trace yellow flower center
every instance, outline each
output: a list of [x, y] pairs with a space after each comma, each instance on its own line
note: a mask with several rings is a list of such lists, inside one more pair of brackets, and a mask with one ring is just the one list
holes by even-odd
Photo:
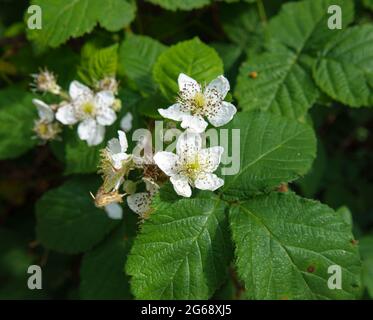
[[47, 134], [48, 132], [48, 125], [44, 123], [40, 123], [37, 128], [37, 133], [38, 131], [39, 136], [41, 136], [41, 137]]
[[86, 114], [93, 115], [95, 110], [95, 107], [93, 103], [91, 102], [88, 102], [84, 103], [82, 107], [82, 111]]
[[185, 170], [183, 170], [186, 174], [188, 176], [193, 179], [194, 179], [197, 174], [201, 171], [201, 165], [198, 160], [198, 156], [197, 154], [193, 160], [184, 164], [183, 169]]
[[205, 106], [206, 102], [204, 95], [201, 93], [199, 92], [195, 94], [194, 99], [194, 105], [198, 108], [203, 108]]

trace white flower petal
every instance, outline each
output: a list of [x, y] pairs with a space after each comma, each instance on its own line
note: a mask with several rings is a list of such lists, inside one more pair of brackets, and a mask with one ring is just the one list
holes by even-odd
[[128, 143], [125, 132], [124, 132], [120, 130], [118, 130], [119, 141], [120, 145], [121, 152], [126, 152], [128, 148]]
[[112, 155], [116, 154], [121, 153], [121, 148], [120, 143], [118, 138], [113, 138], [109, 140], [107, 144], [107, 149], [110, 154], [111, 155]]
[[127, 203], [130, 209], [136, 213], [140, 215], [141, 215], [147, 212], [150, 208], [152, 197], [148, 192], [142, 192], [140, 193], [136, 193], [128, 196], [127, 199]]
[[231, 121], [233, 117], [237, 111], [236, 107], [232, 104], [228, 102], [224, 101], [223, 101], [220, 108], [217, 108], [215, 113], [213, 114], [208, 115], [208, 119], [211, 124], [216, 127], [219, 127], [224, 125]]
[[96, 116], [97, 121], [100, 125], [107, 126], [109, 126], [114, 123], [117, 118], [117, 116], [114, 110], [108, 107], [104, 107], [106, 108], [100, 108], [98, 111], [97, 118]]
[[81, 96], [88, 97], [92, 96], [92, 92], [91, 89], [81, 83], [77, 81], [72, 81], [69, 87], [69, 94], [73, 101], [74, 100], [83, 97]]
[[208, 124], [201, 116], [197, 115], [186, 115], [182, 118], [181, 127], [185, 129], [189, 129], [197, 133], [201, 133], [205, 131], [208, 125]]
[[121, 119], [120, 124], [120, 128], [125, 132], [129, 132], [132, 128], [132, 126], [133, 116], [131, 112], [127, 112], [123, 118]]
[[211, 147], [206, 149], [202, 149], [199, 153], [199, 161], [203, 167], [203, 171], [208, 172], [214, 172], [218, 167], [220, 163], [222, 154], [223, 154], [224, 150], [224, 148], [220, 146], [214, 146], [216, 147]]
[[87, 144], [90, 146], [95, 146], [100, 144], [103, 142], [105, 135], [105, 127], [100, 125], [97, 125], [94, 137], [93, 135], [87, 140]]
[[114, 168], [118, 170], [122, 168], [122, 163], [123, 161], [128, 159], [129, 157], [129, 155], [125, 153], [119, 153], [111, 155], [111, 156], [113, 163]]
[[85, 120], [79, 124], [78, 129], [78, 134], [81, 140], [86, 140], [88, 145], [93, 146], [100, 144], [103, 141], [105, 133], [105, 128], [102, 126], [97, 124], [95, 120], [91, 119], [87, 119]]
[[176, 146], [176, 151], [179, 157], [185, 158], [189, 157], [193, 157], [201, 150], [202, 146], [202, 139], [200, 135], [200, 134], [194, 132], [186, 131], [179, 136]]
[[176, 121], [181, 121], [184, 116], [188, 115], [188, 113], [184, 111], [181, 110], [181, 105], [178, 103], [172, 105], [166, 109], [158, 109], [158, 111], [162, 117]]
[[177, 173], [177, 162], [179, 158], [176, 154], [170, 152], [162, 151], [161, 152], [157, 152], [154, 156], [154, 161], [156, 164], [166, 175], [171, 176]]
[[73, 105], [69, 104], [62, 105], [64, 106], [59, 107], [56, 113], [56, 119], [65, 125], [71, 125], [75, 124], [78, 120], [76, 117], [75, 113], [75, 109]]
[[178, 83], [181, 96], [186, 99], [192, 99], [195, 95], [196, 93], [201, 92], [201, 87], [197, 82], [197, 81], [186, 75], [182, 73], [180, 73], [178, 79]]
[[190, 197], [192, 193], [191, 187], [190, 186], [188, 182], [188, 178], [184, 176], [180, 175], [175, 175], [170, 178], [170, 180], [173, 185], [175, 192], [179, 195], [185, 197]]
[[115, 98], [112, 92], [110, 91], [101, 91], [97, 93], [94, 98], [94, 102], [98, 109], [99, 108], [108, 108], [112, 106], [115, 100]]
[[220, 178], [216, 175], [212, 173], [201, 173], [194, 182], [195, 187], [201, 190], [209, 190], [214, 191], [224, 185], [224, 180]]
[[147, 178], [143, 178], [143, 182], [144, 181], [146, 186], [146, 190], [152, 195], [154, 195], [157, 191], [158, 193], [159, 188], [160, 188], [158, 184], [151, 179]]
[[33, 103], [37, 108], [38, 114], [40, 119], [45, 121], [48, 123], [53, 122], [54, 118], [54, 113], [50, 106], [41, 100], [37, 99], [33, 99], [32, 101]]
[[123, 214], [123, 210], [121, 206], [117, 203], [112, 203], [104, 207], [105, 210], [109, 218], [116, 220], [122, 219]]
[[210, 84], [206, 87], [206, 91], [205, 92], [207, 96], [209, 93], [209, 91], [213, 91], [217, 92], [220, 96], [221, 99], [224, 99], [230, 89], [230, 86], [229, 81], [223, 76], [221, 75], [217, 77], [217, 78], [210, 82]]

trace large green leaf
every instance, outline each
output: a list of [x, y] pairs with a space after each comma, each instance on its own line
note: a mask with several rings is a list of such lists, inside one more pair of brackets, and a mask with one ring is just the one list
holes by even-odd
[[[308, 110], [317, 99], [318, 92], [311, 75], [312, 70], [306, 62], [302, 63], [301, 58], [295, 53], [288, 49], [283, 49], [255, 56], [242, 65], [237, 80], [237, 84], [235, 94], [239, 102], [239, 106], [244, 110], [259, 110], [268, 111], [291, 118], [299, 119], [304, 121], [304, 117]], [[252, 75], [256, 72], [256, 76]]]
[[[304, 0], [299, 2], [291, 2], [283, 5], [279, 14], [270, 20], [267, 32], [273, 41], [281, 44], [289, 48], [299, 55], [303, 53], [315, 54], [328, 40], [333, 38], [344, 29], [353, 21], [354, 15], [354, 2], [350, 0]], [[333, 15], [327, 12], [330, 5], [337, 5], [341, 7], [342, 15], [342, 30], [338, 29], [329, 29], [328, 24], [328, 19]]]
[[19, 156], [35, 146], [37, 139], [32, 139], [33, 133], [34, 120], [37, 118], [35, 106], [31, 103], [32, 95], [20, 89], [10, 87], [0, 91], [0, 159], [15, 158]]
[[83, 256], [81, 271], [81, 275], [80, 296], [84, 299], [130, 299], [131, 297], [128, 278], [125, 274], [123, 269], [133, 236], [136, 229], [137, 215], [125, 213], [124, 220], [119, 228], [101, 244], [90, 251]]
[[95, 207], [92, 199], [89, 193], [94, 192], [98, 189], [99, 185], [96, 180], [85, 177], [79, 177], [68, 181], [60, 187], [49, 191], [37, 202], [36, 209], [37, 225], [36, 229], [37, 237], [42, 243], [45, 246], [56, 251], [67, 253], [76, 253], [85, 251], [91, 248], [103, 239], [110, 230], [117, 225], [118, 222], [110, 219], [104, 211]]
[[[290, 182], [303, 175], [309, 170], [316, 155], [316, 141], [312, 128], [296, 121], [264, 112], [244, 112], [236, 115], [234, 119], [228, 124], [227, 128], [231, 130], [237, 129], [240, 130], [240, 153], [236, 155], [233, 154], [233, 161], [240, 161], [239, 173], [232, 175], [225, 175], [225, 184], [223, 188], [224, 195], [239, 197], [246, 197], [255, 193], [273, 188], [284, 182]], [[229, 145], [238, 144], [237, 140]]]
[[219, 75], [223, 74], [223, 64], [220, 58], [214, 49], [206, 45], [197, 38], [193, 38], [192, 40], [184, 41], [177, 44], [171, 47], [161, 54], [156, 63], [153, 70], [153, 76], [155, 80], [159, 85], [162, 92], [167, 98], [173, 101], [177, 95], [178, 91], [177, 79], [180, 73], [184, 73], [202, 83], [207, 83]]
[[208, 192], [207, 197], [166, 202], [158, 201], [154, 207], [154, 211], [149, 220], [144, 223], [140, 233], [134, 242], [126, 267], [127, 273], [132, 276], [131, 283], [132, 290], [136, 298], [143, 299], [208, 299], [223, 281], [231, 256], [231, 250], [226, 212], [226, 205]]
[[118, 73], [121, 75], [125, 75], [136, 83], [138, 88], [146, 93], [154, 91], [154, 83], [151, 74], [153, 66], [158, 57], [167, 47], [156, 40], [146, 36], [130, 35], [123, 42], [120, 47]]
[[83, 47], [82, 52], [81, 65], [79, 66], [78, 73], [81, 79], [88, 84], [94, 84], [105, 77], [115, 77], [117, 71], [118, 49], [117, 43], [109, 47], [103, 48], [96, 48], [93, 44], [88, 43]]
[[[91, 32], [98, 22], [103, 27], [110, 31], [117, 31], [126, 26], [135, 18], [136, 6], [134, 0], [106, 0], [104, 4], [101, 0], [74, 0], [70, 1], [60, 0], [33, 0], [32, 3], [41, 7], [42, 13], [42, 28], [33, 30], [27, 29], [29, 39], [36, 41], [37, 45], [56, 47], [65, 42], [71, 37], [79, 37], [86, 33]], [[26, 20], [28, 16], [26, 13]]]
[[314, 69], [314, 77], [319, 87], [334, 99], [343, 103], [354, 107], [369, 106], [373, 105], [373, 25], [364, 25], [347, 29], [331, 40], [323, 50], [317, 64]]
[[[360, 268], [360, 261], [357, 247], [354, 243], [350, 225], [346, 224], [340, 216], [328, 207], [317, 202], [300, 198], [294, 194], [274, 193], [231, 206], [230, 219], [233, 236], [236, 247], [236, 263], [240, 278], [244, 281], [248, 297], [252, 299], [350, 299], [358, 297], [361, 291]], [[332, 274], [328, 274], [328, 268], [332, 265], [337, 265], [341, 267], [342, 273], [342, 288], [333, 290], [328, 288], [328, 279]]]
[[241, 108], [245, 110], [251, 110], [255, 109], [266, 110], [289, 117], [303, 120], [306, 113], [318, 97], [318, 91], [312, 79], [312, 67], [318, 50], [330, 39], [338, 34], [340, 30], [329, 30], [327, 21], [330, 16], [327, 9], [330, 4], [340, 5], [342, 9], [342, 20], [344, 29], [353, 19], [353, 2], [349, 0], [305, 0], [300, 2], [285, 4], [279, 14], [271, 19], [267, 31], [270, 38], [268, 48], [269, 52], [252, 57], [241, 67], [235, 92]]
[[163, 8], [174, 11], [179, 9], [182, 10], [190, 10], [202, 7], [210, 3], [212, 1], [210, 0], [145, 0], [147, 1], [160, 6]]

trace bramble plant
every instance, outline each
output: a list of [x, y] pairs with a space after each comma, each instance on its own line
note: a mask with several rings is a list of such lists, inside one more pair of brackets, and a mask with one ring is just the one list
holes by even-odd
[[[373, 7], [370, 1], [334, 0], [269, 1], [263, 0], [155, 0], [65, 1], [34, 0], [21, 2], [14, 8], [5, 5], [0, 16], [0, 159], [8, 176], [0, 179], [0, 213], [0, 272], [6, 276], [6, 287], [0, 289], [0, 298], [166, 299], [354, 299], [373, 298], [373, 231], [372, 175], [365, 164], [372, 161], [373, 79]], [[43, 290], [27, 290], [26, 269], [33, 264], [40, 265], [43, 272]], [[27, 10], [31, 4], [39, 8], [33, 13]], [[29, 255], [24, 247], [29, 242]]]

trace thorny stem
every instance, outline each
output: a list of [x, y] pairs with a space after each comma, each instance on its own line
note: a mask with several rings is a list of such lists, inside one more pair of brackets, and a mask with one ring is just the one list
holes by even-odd
[[258, 12], [263, 25], [264, 27], [267, 23], [267, 18], [264, 5], [263, 6], [263, 1], [261, 0], [257, 0]]

